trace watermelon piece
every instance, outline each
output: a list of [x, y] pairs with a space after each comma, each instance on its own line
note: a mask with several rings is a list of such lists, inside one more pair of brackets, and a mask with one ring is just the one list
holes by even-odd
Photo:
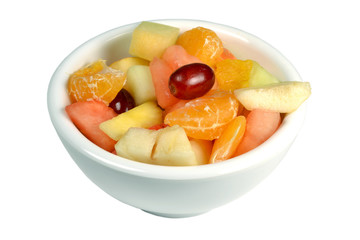
[[185, 49], [182, 46], [178, 45], [174, 45], [169, 47], [168, 47], [163, 54], [161, 58], [169, 65], [172, 70], [173, 71], [185, 65], [193, 63], [202, 63], [198, 58], [187, 53]]
[[150, 62], [150, 65], [149, 65], [155, 90], [155, 93], [159, 106], [163, 108], [164, 109], [178, 102], [180, 100], [176, 98], [171, 94], [171, 93], [168, 86], [169, 78], [173, 71], [164, 60], [156, 57]]
[[74, 124], [80, 131], [82, 134], [95, 144], [105, 150], [110, 152], [114, 151], [115, 147], [116, 141], [112, 139], [102, 131], [99, 127], [100, 123], [101, 123], [114, 117], [117, 115], [113, 109], [105, 105], [103, 102], [94, 100], [92, 101], [77, 102], [70, 105], [66, 106], [65, 110], [71, 120]]
[[276, 131], [281, 123], [281, 117], [279, 112], [274, 112], [265, 110], [255, 109], [248, 113], [246, 121], [247, 123], [245, 133], [243, 139], [239, 144], [237, 148], [233, 157], [240, 155], [249, 151], [255, 148], [264, 142], [272, 136]]

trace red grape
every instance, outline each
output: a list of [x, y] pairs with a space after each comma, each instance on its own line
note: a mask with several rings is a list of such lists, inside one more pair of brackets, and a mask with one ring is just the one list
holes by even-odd
[[130, 93], [126, 90], [125, 89], [121, 89], [116, 96], [109, 105], [109, 107], [113, 108], [114, 111], [119, 114], [127, 111], [135, 107], [135, 102], [133, 98]]
[[205, 64], [199, 63], [194, 63], [182, 66], [172, 73], [169, 80], [169, 87], [171, 94], [175, 96], [176, 98], [188, 100], [203, 96], [213, 87], [215, 80], [215, 76], [212, 68]]

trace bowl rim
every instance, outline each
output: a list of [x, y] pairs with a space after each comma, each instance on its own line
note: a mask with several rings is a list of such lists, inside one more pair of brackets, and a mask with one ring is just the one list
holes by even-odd
[[[136, 27], [140, 22], [136, 22], [109, 30], [96, 36], [85, 42], [72, 51], [60, 64], [52, 75], [48, 88], [47, 97], [47, 105], [50, 118], [57, 133], [62, 141], [67, 143], [75, 148], [81, 155], [98, 163], [118, 171], [133, 175], [149, 178], [179, 180], [185, 180], [211, 178], [231, 174], [261, 165], [265, 163], [282, 152], [287, 150], [295, 139], [302, 126], [306, 112], [306, 102], [301, 105], [295, 112], [288, 114], [284, 119], [279, 129], [269, 139], [256, 148], [246, 153], [228, 160], [218, 163], [195, 166], [164, 166], [148, 164], [126, 159], [115, 155], [102, 149], [91, 142], [82, 135], [72, 123], [65, 113], [63, 105], [59, 103], [60, 93], [56, 90], [64, 86], [61, 81], [64, 69], [71, 63], [71, 59], [81, 51], [85, 51], [95, 45], [102, 42], [116, 37], [120, 34], [128, 33]], [[302, 81], [301, 77], [294, 67], [279, 51], [263, 40], [251, 34], [239, 29], [229, 26], [217, 23], [202, 20], [182, 19], [158, 19], [149, 21], [178, 26], [201, 26], [211, 28], [216, 32], [219, 30], [233, 34], [240, 38], [244, 38], [252, 44], [258, 45], [261, 49], [271, 55], [272, 59], [276, 60], [291, 77], [293, 81]]]

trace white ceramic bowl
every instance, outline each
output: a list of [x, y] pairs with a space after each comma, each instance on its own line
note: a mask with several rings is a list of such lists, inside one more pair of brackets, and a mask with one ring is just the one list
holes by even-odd
[[[85, 138], [72, 123], [64, 111], [65, 106], [70, 104], [66, 89], [66, 84], [70, 73], [87, 64], [100, 58], [106, 59], [109, 64], [123, 57], [129, 56], [128, 51], [132, 31], [139, 23], [134, 23], [105, 32], [91, 39], [80, 46], [67, 56], [59, 66], [53, 75], [48, 88], [48, 110], [53, 124], [63, 144], [82, 172], [105, 192], [124, 203], [154, 214], [169, 217], [186, 217], [201, 214], [236, 199], [253, 188], [272, 172], [284, 156], [293, 142], [304, 121], [306, 105], [301, 106], [298, 110], [286, 116], [278, 131], [266, 142], [250, 152], [221, 163], [198, 166], [180, 167], [160, 166], [141, 163], [122, 158], [101, 149]], [[257, 61], [282, 81], [301, 81], [300, 76], [292, 65], [275, 49], [260, 39], [248, 33], [231, 27], [203, 21], [189, 20], [158, 20], [157, 22], [179, 27], [182, 31], [201, 26], [214, 30], [222, 40], [225, 46], [233, 52], [239, 59], [252, 59]]]

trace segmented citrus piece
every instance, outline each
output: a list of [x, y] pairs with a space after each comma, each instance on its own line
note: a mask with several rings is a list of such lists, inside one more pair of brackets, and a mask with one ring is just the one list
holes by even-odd
[[218, 58], [220, 57], [223, 52], [223, 45], [221, 40], [214, 31], [206, 28], [201, 27], [197, 27], [184, 32], [180, 35], [178, 39], [176, 44], [183, 46], [188, 53], [200, 59], [204, 63], [210, 66], [213, 66]]
[[107, 105], [115, 98], [117, 94], [122, 88], [124, 84], [126, 79], [125, 74], [121, 71], [113, 69], [107, 66], [104, 60], [98, 60], [93, 63], [82, 68], [75, 72], [69, 77], [68, 86], [68, 92], [70, 99], [72, 103], [81, 101], [98, 100], [103, 102]]
[[219, 138], [214, 141], [214, 143], [209, 163], [213, 163], [223, 161], [228, 159], [232, 157], [236, 150], [238, 145], [241, 141], [244, 135], [246, 127], [246, 118], [243, 116], [238, 116], [231, 121], [226, 127]]
[[188, 136], [194, 138], [198, 139], [211, 140], [219, 138], [227, 124], [237, 116], [239, 107], [239, 103], [232, 93], [229, 92], [212, 90], [211, 93], [199, 98], [197, 98], [188, 102], [183, 106], [172, 111], [165, 116], [164, 123], [171, 126], [178, 125], [184, 128]]
[[249, 83], [250, 76], [253, 65], [253, 60], [244, 60], [246, 61], [235, 59], [226, 59], [215, 64], [215, 76], [217, 80], [219, 88], [225, 90], [233, 90], [241, 88], [248, 87]]

